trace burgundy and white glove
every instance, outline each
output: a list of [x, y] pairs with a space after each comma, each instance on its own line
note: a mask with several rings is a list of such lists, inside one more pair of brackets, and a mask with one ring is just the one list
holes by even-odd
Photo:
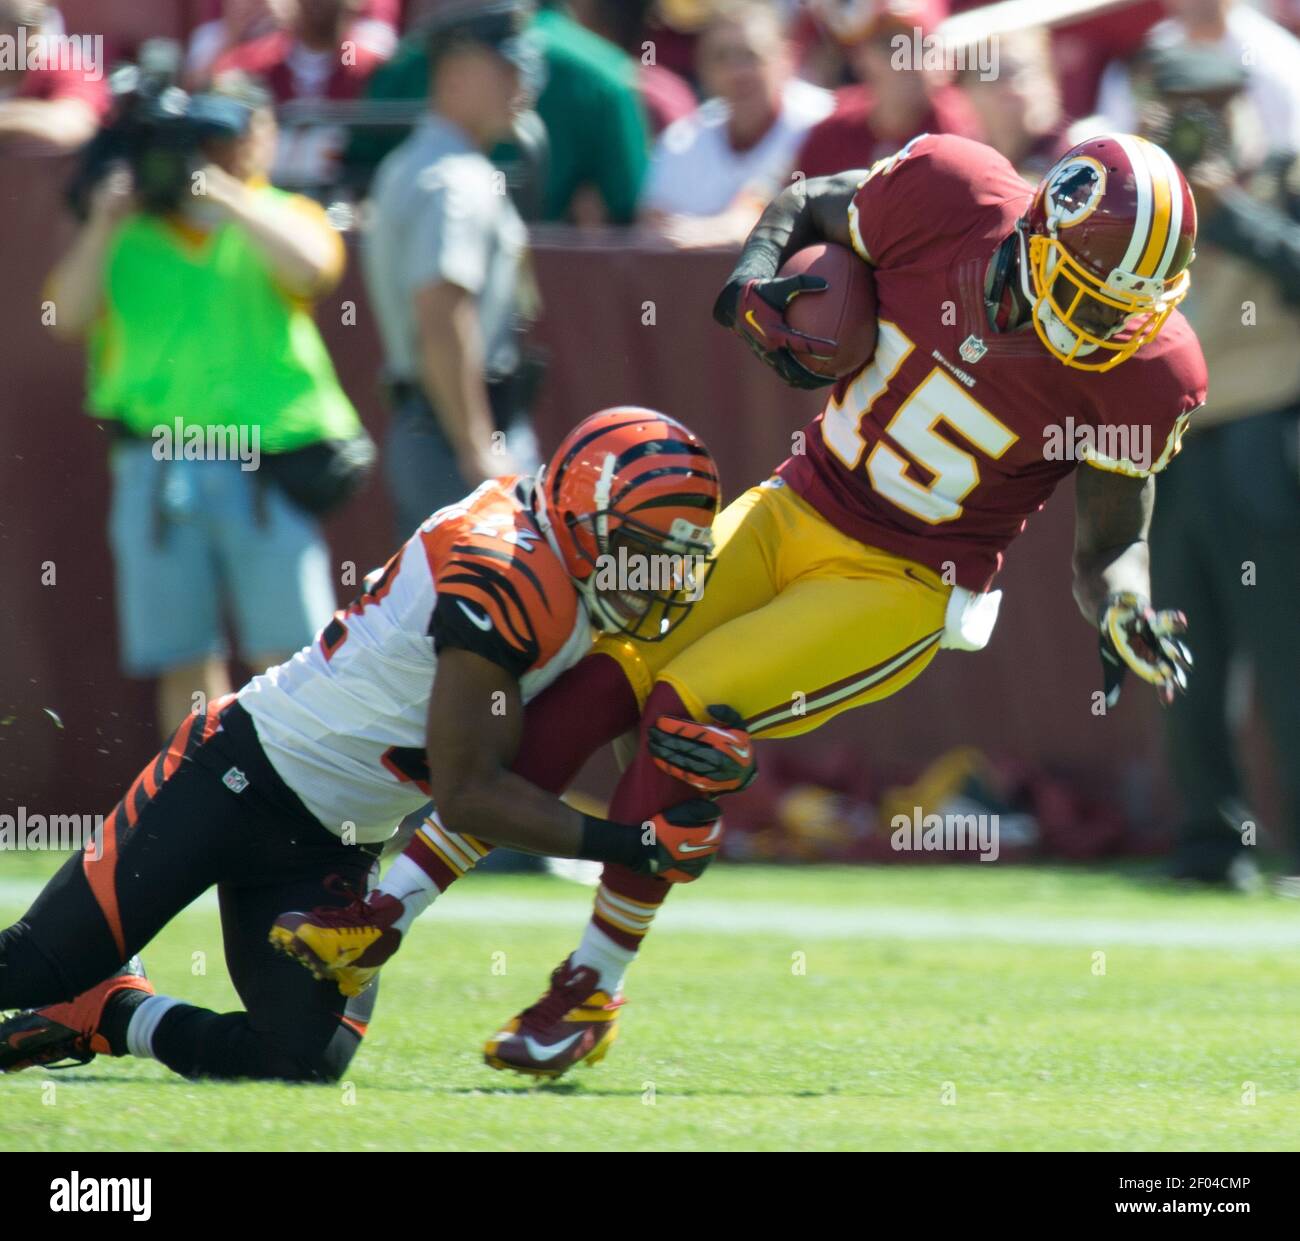
[[713, 313], [715, 320], [735, 331], [764, 363], [770, 366], [791, 386], [809, 389], [825, 386], [834, 382], [832, 378], [815, 373], [800, 362], [800, 356], [831, 357], [837, 342], [803, 333], [789, 326], [784, 314], [796, 296], [824, 291], [829, 285], [820, 277], [803, 274], [788, 277], [760, 280], [734, 281], [726, 286], [716, 300]]
[[1099, 615], [1100, 652], [1103, 666], [1105, 699], [1108, 708], [1117, 702], [1125, 673], [1131, 669], [1142, 679], [1155, 687], [1162, 702], [1168, 706], [1177, 693], [1186, 689], [1193, 660], [1190, 651], [1180, 637], [1187, 629], [1186, 617], [1179, 611], [1155, 611], [1148, 600], [1132, 592], [1118, 592], [1108, 596]]

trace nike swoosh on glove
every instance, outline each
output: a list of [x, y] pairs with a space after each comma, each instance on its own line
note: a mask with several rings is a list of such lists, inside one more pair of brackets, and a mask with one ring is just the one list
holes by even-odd
[[707, 799], [693, 799], [678, 804], [654, 816], [644, 826], [650, 850], [640, 869], [672, 883], [690, 883], [701, 875], [722, 845], [724, 831], [717, 803]]
[[754, 744], [739, 713], [729, 706], [715, 705], [707, 708], [715, 723], [700, 723], [690, 718], [662, 715], [648, 731], [648, 749], [657, 767], [670, 776], [710, 796], [740, 791], [748, 787], [758, 775]]
[[[730, 284], [723, 289], [714, 306], [714, 319], [736, 332], [762, 361], [776, 371], [786, 383], [797, 388], [810, 389], [826, 386], [834, 382], [833, 378], [816, 374], [799, 361], [799, 354], [815, 357], [830, 357], [838, 342], [803, 333], [789, 326], [783, 315], [796, 296], [824, 291], [829, 285], [820, 277], [803, 274], [778, 279], [762, 280], [751, 279], [742, 284]], [[819, 353], [819, 346], [829, 351]]]

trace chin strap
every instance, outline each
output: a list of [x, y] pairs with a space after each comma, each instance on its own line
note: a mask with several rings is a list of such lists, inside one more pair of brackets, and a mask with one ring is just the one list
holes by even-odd
[[[547, 466], [543, 465], [534, 478], [526, 481], [531, 490], [527, 498], [532, 513], [548, 545], [563, 565], [567, 565], [566, 559], [559, 545], [546, 501], [545, 480]], [[570, 574], [576, 586], [581, 587], [581, 582]]]
[[616, 615], [610, 611], [594, 584], [594, 574], [584, 580], [572, 579], [584, 603], [589, 620], [596, 629], [605, 634], [616, 634], [624, 631]]
[[[521, 482], [520, 487], [527, 487], [528, 491], [520, 493], [528, 504], [535, 520], [547, 543], [562, 565], [568, 565], [560, 547], [546, 502], [545, 483], [546, 468], [544, 464], [534, 478]], [[590, 623], [603, 632], [612, 632], [605, 627], [609, 620], [600, 605], [599, 597], [594, 590], [592, 576], [582, 580], [570, 573], [570, 578], [582, 601]]]
[[1066, 323], [1062, 322], [1049, 305], [1045, 298], [1038, 308], [1037, 315], [1052, 343], [1062, 352], [1077, 358], [1095, 353], [1099, 346], [1092, 343], [1084, 343], [1075, 348], [1079, 338]]

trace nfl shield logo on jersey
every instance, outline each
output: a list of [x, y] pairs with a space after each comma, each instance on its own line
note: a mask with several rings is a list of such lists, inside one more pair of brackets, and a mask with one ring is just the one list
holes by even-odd
[[963, 341], [959, 348], [959, 354], [963, 361], [969, 364], [973, 364], [979, 361], [987, 351], [987, 346], [983, 340], [972, 334]]

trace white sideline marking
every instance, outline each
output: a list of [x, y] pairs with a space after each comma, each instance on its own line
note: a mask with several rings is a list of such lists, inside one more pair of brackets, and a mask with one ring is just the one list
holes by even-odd
[[[1207, 949], [1292, 949], [1300, 947], [1300, 920], [1250, 925], [1226, 925], [1216, 928], [1193, 922], [1088, 918], [1047, 918], [1040, 915], [992, 914], [958, 914], [904, 906], [869, 910], [766, 902], [722, 902], [688, 898], [677, 905], [667, 904], [654, 925], [656, 933], [763, 936], [768, 938], [819, 939], [898, 939], [918, 941], [978, 940], [1098, 948], [1109, 944]], [[435, 933], [438, 920], [465, 925], [570, 926], [578, 935], [588, 913], [585, 901], [572, 910], [553, 902], [495, 897], [477, 900], [467, 892], [458, 906], [438, 904], [419, 924], [425, 933]]]
[[[655, 925], [656, 933], [760, 936], [801, 940], [890, 939], [933, 942], [983, 941], [1097, 948], [1113, 945], [1228, 950], [1294, 949], [1300, 947], [1300, 917], [1240, 923], [1224, 920], [1221, 924], [1165, 919], [1046, 917], [1039, 914], [952, 913], [917, 907], [835, 908], [768, 901], [738, 902], [711, 900], [688, 893], [667, 904]], [[421, 935], [436, 934], [439, 924], [569, 928], [579, 935], [590, 907], [585, 894], [575, 893], [572, 902], [483, 895], [472, 890], [447, 896], [417, 923]], [[0, 880], [0, 903], [21, 909], [30, 904], [42, 886], [37, 880]], [[190, 908], [216, 910], [215, 892], [204, 893]]]

